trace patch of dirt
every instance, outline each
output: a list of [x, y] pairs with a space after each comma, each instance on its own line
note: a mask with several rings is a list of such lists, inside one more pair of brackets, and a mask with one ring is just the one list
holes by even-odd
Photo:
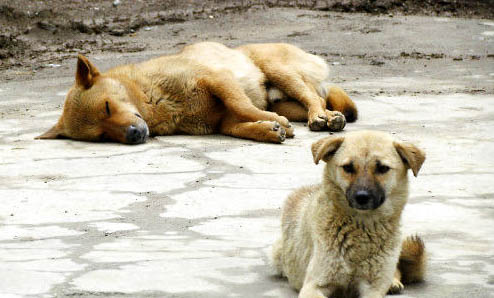
[[[0, 0], [0, 71], [17, 67], [33, 71], [46, 67], [55, 67], [65, 59], [74, 57], [74, 53], [125, 52], [138, 52], [147, 49], [147, 44], [133, 42], [131, 37], [139, 30], [149, 30], [150, 26], [181, 22], [203, 18], [214, 18], [221, 14], [239, 12], [254, 9], [267, 9], [271, 7], [294, 7], [313, 10], [351, 12], [360, 12], [376, 14], [411, 14], [436, 15], [454, 17], [473, 17], [494, 19], [494, 0], [407, 0], [403, 1], [393, 0], [266, 0], [189, 0], [185, 1], [175, 0], [115, 0], [111, 1], [95, 0], [52, 0], [48, 1], [34, 0]], [[374, 28], [364, 28], [364, 33], [380, 32]], [[295, 32], [297, 36], [306, 33]], [[410, 53], [410, 57], [415, 57], [415, 53]]]

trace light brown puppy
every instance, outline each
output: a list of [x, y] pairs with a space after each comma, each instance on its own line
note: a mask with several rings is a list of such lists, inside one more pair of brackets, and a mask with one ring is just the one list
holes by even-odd
[[66, 138], [89, 141], [108, 140], [133, 144], [145, 142], [147, 135], [194, 134], [209, 134], [219, 132], [223, 134], [260, 141], [280, 143], [287, 137], [293, 137], [293, 129], [288, 121], [307, 121], [312, 130], [342, 130], [345, 125], [345, 118], [340, 112], [344, 113], [348, 122], [356, 121], [357, 109], [349, 97], [339, 87], [329, 87], [327, 82], [329, 74], [328, 67], [322, 59], [287, 44], [255, 44], [233, 49], [215, 42], [204, 42], [187, 46], [178, 54], [161, 57], [137, 64], [118, 66], [102, 74], [86, 57], [78, 56], [75, 84], [68, 93], [62, 115], [56, 125], [37, 138], [43, 139]]
[[372, 131], [349, 132], [344, 136], [332, 136], [319, 140], [312, 145], [312, 153], [316, 164], [321, 160], [326, 162], [322, 184], [301, 188], [290, 195], [285, 203], [282, 216], [282, 236], [273, 247], [273, 263], [278, 272], [287, 278], [291, 286], [300, 291], [299, 297], [336, 297], [357, 295], [368, 298], [385, 296], [387, 292], [400, 292], [403, 288], [401, 281], [408, 283], [422, 280], [425, 269], [425, 255], [423, 242], [417, 237], [409, 237], [401, 244], [400, 222], [401, 214], [408, 197], [408, 183], [407, 170], [411, 169], [416, 177], [425, 159], [425, 154], [414, 145], [394, 141], [387, 133]]

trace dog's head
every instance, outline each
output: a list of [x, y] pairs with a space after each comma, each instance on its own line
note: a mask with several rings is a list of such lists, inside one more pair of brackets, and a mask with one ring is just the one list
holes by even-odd
[[111, 141], [129, 144], [136, 144], [145, 142], [149, 131], [147, 126], [136, 106], [138, 99], [144, 95], [132, 83], [123, 77], [102, 75], [90, 61], [83, 56], [79, 54], [75, 79], [75, 83], [68, 93], [66, 98], [62, 115], [56, 125], [45, 133], [36, 138], [41, 139], [68, 138], [85, 141]]
[[386, 133], [374, 131], [360, 131], [346, 134], [346, 136], [332, 136], [319, 140], [312, 145], [312, 152], [316, 165], [321, 159], [327, 163], [324, 176], [324, 183], [328, 183], [343, 194], [339, 203], [343, 206], [362, 211], [380, 209], [394, 211], [401, 210], [406, 202], [408, 193], [408, 185], [407, 170], [411, 169], [416, 177], [425, 159], [425, 153], [412, 144], [402, 143], [395, 141]]

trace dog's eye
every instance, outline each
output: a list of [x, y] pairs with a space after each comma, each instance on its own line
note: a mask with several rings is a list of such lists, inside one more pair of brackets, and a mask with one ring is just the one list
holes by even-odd
[[110, 107], [109, 108], [109, 103], [107, 100], [105, 103], [106, 110], [106, 114], [107, 112], [108, 116], [111, 116]]
[[343, 165], [342, 167], [345, 172], [349, 174], [351, 174], [355, 173], [355, 169], [353, 165], [353, 163], [348, 163], [350, 164]]
[[137, 117], [142, 119], [142, 116], [136, 113], [134, 115]]
[[376, 172], [379, 174], [383, 174], [387, 173], [390, 169], [390, 167], [385, 165], [379, 164], [376, 167]]

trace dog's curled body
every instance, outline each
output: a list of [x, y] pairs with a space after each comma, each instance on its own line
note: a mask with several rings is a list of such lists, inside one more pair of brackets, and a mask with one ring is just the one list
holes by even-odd
[[[182, 51], [176, 54], [155, 58], [141, 63], [118, 66], [102, 73], [86, 57], [78, 56], [75, 83], [67, 95], [62, 115], [52, 128], [36, 138], [44, 139], [67, 138], [89, 141], [108, 140], [131, 144], [145, 143], [148, 135], [190, 134], [195, 135], [217, 133], [266, 142], [280, 143], [294, 136], [294, 130], [289, 121], [307, 121], [311, 130], [322, 130], [341, 131], [347, 122], [356, 121], [357, 110], [352, 100], [339, 87], [327, 87], [328, 67], [323, 60], [296, 47], [284, 44], [257, 44], [233, 49], [215, 42], [203, 42], [184, 47]], [[274, 104], [269, 101], [273, 96], [283, 99]]]
[[[423, 244], [419, 238], [409, 238], [404, 242], [401, 256], [408, 259], [406, 264], [402, 264], [402, 273], [412, 277], [402, 276], [397, 268], [401, 248], [400, 217], [408, 196], [407, 168], [413, 167], [415, 174], [424, 160], [423, 153], [412, 145], [407, 145], [406, 150], [401, 143], [394, 143], [385, 134], [372, 132], [353, 132], [344, 137], [329, 137], [313, 144], [313, 152], [315, 161], [322, 159], [327, 162], [321, 184], [304, 187], [293, 192], [286, 200], [282, 213], [282, 236], [273, 246], [273, 265], [280, 275], [287, 277], [291, 286], [300, 291], [300, 297], [331, 297], [337, 293], [343, 293], [347, 296], [353, 296], [357, 293], [362, 297], [382, 297], [388, 292], [399, 292], [403, 287], [400, 280], [412, 282], [419, 281], [423, 278], [425, 259]], [[364, 188], [357, 185], [363, 178], [367, 179], [363, 185], [372, 192], [371, 185], [378, 182], [383, 189], [382, 200], [377, 207], [359, 209], [351, 206], [352, 187]], [[387, 173], [365, 178], [375, 171], [374, 165], [383, 162], [390, 168]], [[351, 178], [341, 168], [351, 163], [355, 168]], [[400, 159], [408, 159], [406, 166]]]

